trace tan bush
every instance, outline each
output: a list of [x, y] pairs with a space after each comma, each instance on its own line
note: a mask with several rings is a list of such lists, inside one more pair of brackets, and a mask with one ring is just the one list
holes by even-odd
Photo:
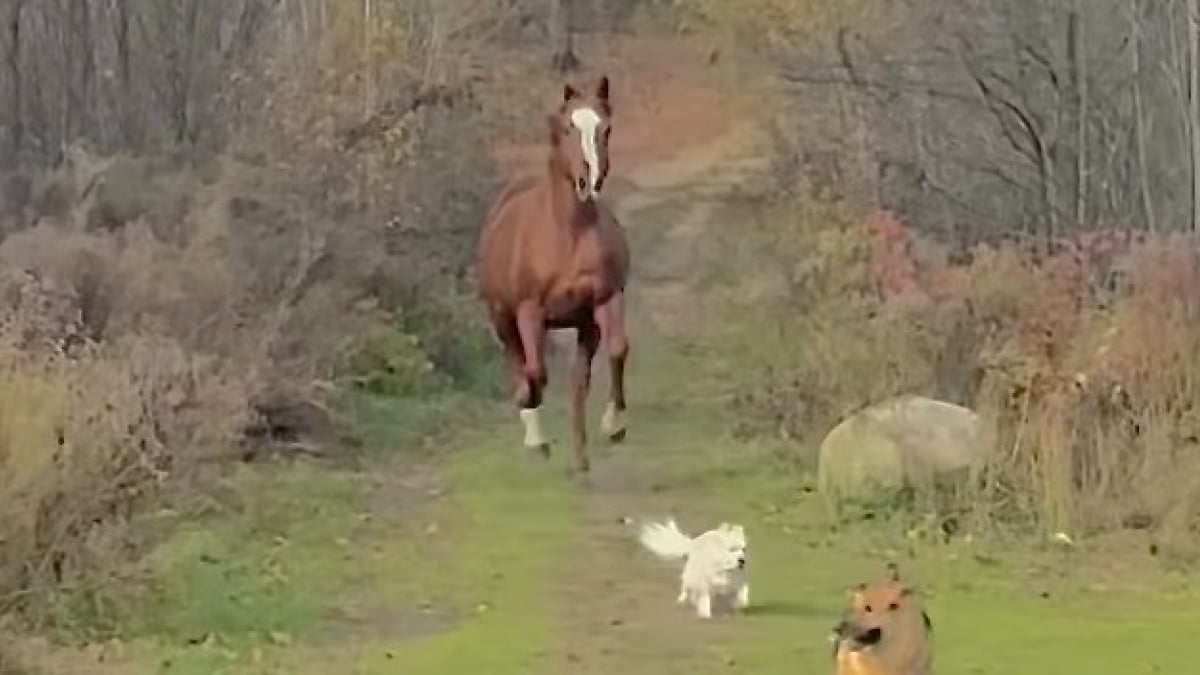
[[[229, 147], [210, 158], [181, 161], [179, 153], [101, 156], [71, 147], [62, 165], [32, 179], [25, 208], [35, 223], [0, 240], [0, 483], [0, 611], [17, 610], [31, 618], [86, 624], [63, 598], [97, 584], [122, 561], [126, 522], [142, 502], [197, 460], [250, 455], [259, 443], [312, 450], [314, 434], [333, 435], [329, 380], [350, 386], [388, 376], [387, 393], [419, 394], [466, 383], [495, 357], [467, 287], [473, 238], [496, 184], [491, 143], [498, 103], [477, 96], [479, 67], [493, 57], [490, 36], [500, 9], [473, 2], [417, 3], [398, 0], [376, 3], [372, 22], [364, 25], [359, 5], [331, 2], [326, 24], [303, 35], [282, 34], [277, 50], [267, 50], [254, 72], [241, 72], [223, 90]], [[436, 20], [436, 34], [417, 27]]]
[[160, 338], [129, 338], [78, 359], [32, 353], [6, 345], [0, 349], [0, 468], [0, 511], [6, 515], [0, 527], [0, 592], [6, 610], [37, 605], [38, 596], [106, 571], [96, 567], [98, 551], [88, 549], [92, 533], [128, 519], [134, 507], [156, 492], [173, 470], [181, 468], [207, 450], [224, 448], [236, 440], [248, 417], [247, 394], [240, 379], [223, 374], [216, 364], [186, 353], [179, 345]]
[[1200, 302], [1190, 290], [1200, 283], [1200, 249], [1193, 240], [1120, 238], [1126, 245], [1090, 248], [1064, 241], [1052, 255], [1040, 255], [1010, 246], [976, 248], [965, 263], [949, 264], [943, 256], [917, 256], [922, 243], [902, 225], [878, 214], [856, 217], [805, 196], [788, 198], [784, 208], [761, 208], [755, 226], [737, 233], [748, 241], [724, 244], [724, 264], [733, 266], [723, 303], [741, 320], [766, 327], [736, 345], [739, 370], [749, 371], [740, 401], [751, 428], [815, 442], [845, 414], [898, 393], [917, 393], [974, 407], [982, 415], [997, 451], [982, 489], [959, 497], [984, 522], [1055, 531], [1100, 532], [1122, 527], [1153, 528], [1161, 541], [1200, 541], [1200, 482], [1192, 478], [1200, 467], [1200, 386], [1193, 374], [1200, 370]]

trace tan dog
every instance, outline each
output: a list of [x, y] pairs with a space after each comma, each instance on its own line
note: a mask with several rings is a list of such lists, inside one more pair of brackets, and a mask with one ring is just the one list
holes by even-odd
[[883, 581], [869, 585], [860, 584], [850, 590], [850, 604], [842, 620], [834, 629], [834, 657], [837, 675], [928, 675], [932, 668], [933, 632], [932, 624], [916, 591], [902, 583], [895, 565], [889, 564], [889, 576]]

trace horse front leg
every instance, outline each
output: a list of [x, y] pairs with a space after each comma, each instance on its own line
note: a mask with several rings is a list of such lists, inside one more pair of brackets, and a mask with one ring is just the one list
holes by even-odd
[[601, 429], [613, 443], [619, 443], [624, 440], [626, 433], [626, 426], [623, 418], [626, 407], [624, 380], [625, 365], [629, 350], [629, 344], [625, 326], [625, 299], [623, 293], [617, 293], [605, 304], [597, 308], [595, 312], [596, 322], [600, 328], [603, 343], [608, 354], [610, 367], [610, 395], [601, 423]]
[[545, 455], [549, 455], [549, 444], [541, 425], [540, 412], [547, 376], [544, 358], [545, 337], [544, 312], [538, 305], [531, 303], [524, 303], [517, 309], [516, 324], [523, 353], [522, 374], [525, 386], [524, 395], [518, 403], [520, 407], [520, 416], [525, 428], [524, 444], [527, 448], [538, 451]]
[[503, 347], [508, 365], [511, 393], [515, 404], [521, 412], [521, 418], [525, 428], [525, 446], [540, 453], [544, 457], [549, 458], [549, 445], [545, 441], [535, 417], [533, 427], [528, 423], [526, 410], [532, 407], [537, 408], [533, 399], [533, 391], [526, 377], [524, 363], [524, 352], [516, 318], [514, 316], [494, 315], [493, 320], [495, 331]]
[[600, 332], [598, 326], [591, 321], [577, 328], [577, 347], [573, 367], [573, 389], [572, 410], [573, 446], [579, 471], [585, 473], [591, 468], [586, 449], [586, 404], [590, 386], [592, 361], [600, 342]]

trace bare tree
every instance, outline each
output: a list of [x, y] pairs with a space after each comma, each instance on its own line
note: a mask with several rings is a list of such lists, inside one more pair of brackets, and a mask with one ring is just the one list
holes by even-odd
[[573, 33], [574, 3], [570, 0], [549, 0], [548, 23], [552, 51], [551, 64], [556, 71], [563, 73], [575, 71], [580, 67], [581, 61], [575, 51]]
[[[943, 230], [945, 221], [975, 223], [975, 239], [1029, 233], [1048, 243], [1071, 230], [1116, 224], [1154, 229], [1196, 229], [1200, 216], [1200, 38], [1194, 18], [1200, 10], [1200, 0], [1071, 0], [967, 0], [957, 3], [915, 0], [909, 4], [914, 40], [879, 38], [824, 53], [806, 45], [787, 57], [783, 76], [798, 87], [797, 106], [816, 106], [812, 88], [835, 87], [858, 98], [880, 165], [910, 167], [904, 172], [919, 179], [889, 186], [883, 206], [904, 212], [915, 226]], [[846, 141], [847, 156], [859, 152]]]
[[24, 138], [23, 117], [22, 107], [23, 101], [23, 93], [21, 71], [22, 33], [22, 12], [25, 0], [12, 0], [8, 5], [8, 11], [4, 19], [5, 32], [7, 33], [7, 47], [5, 56], [8, 84], [8, 132], [6, 142], [6, 163], [14, 164], [18, 162]]

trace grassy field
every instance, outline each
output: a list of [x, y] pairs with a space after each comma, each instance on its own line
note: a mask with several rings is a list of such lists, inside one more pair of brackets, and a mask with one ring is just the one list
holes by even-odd
[[[806, 472], [778, 460], [778, 447], [732, 439], [718, 365], [704, 346], [654, 327], [671, 294], [651, 293], [685, 272], [669, 226], [704, 220], [693, 199], [683, 195], [627, 215], [647, 282], [633, 299], [629, 440], [622, 446], [593, 445], [595, 476], [586, 489], [566, 480], [569, 449], [560, 442], [549, 464], [521, 451], [516, 414], [505, 405], [458, 402], [437, 406], [401, 401], [374, 401], [361, 407], [365, 465], [342, 469], [295, 464], [246, 469], [227, 477], [216, 505], [184, 515], [178, 530], [153, 554], [147, 571], [157, 592], [138, 622], [128, 628], [129, 660], [154, 673], [389, 673], [426, 675], [564, 673], [829, 673], [827, 631], [837, 619], [847, 585], [875, 576], [891, 558], [925, 591], [937, 634], [936, 665], [940, 673], [1033, 675], [1066, 669], [1098, 675], [1189, 672], [1200, 651], [1195, 641], [1196, 577], [1166, 570], [1136, 546], [1112, 558], [1083, 547], [1023, 547], [998, 541], [930, 542], [908, 538], [906, 522], [877, 521], [834, 525], [827, 520]], [[678, 569], [659, 563], [637, 548], [627, 519], [670, 515], [693, 534], [725, 520], [743, 522], [748, 530], [753, 606], [745, 616], [704, 623], [674, 604]], [[562, 372], [554, 372], [549, 415], [553, 437], [566, 440]], [[593, 397], [593, 429], [608, 381], [599, 359]]]

